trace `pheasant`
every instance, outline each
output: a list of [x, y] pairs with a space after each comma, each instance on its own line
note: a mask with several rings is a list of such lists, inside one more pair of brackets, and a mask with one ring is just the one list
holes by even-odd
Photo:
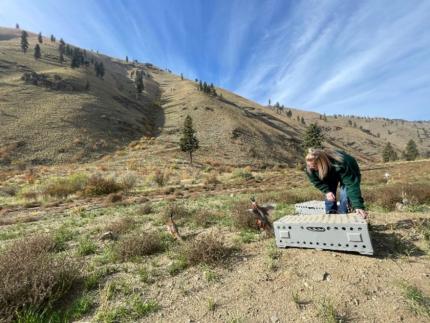
[[166, 226], [167, 230], [176, 240], [181, 241], [183, 240], [178, 231], [177, 225], [175, 223], [173, 219], [173, 214], [170, 214], [170, 215], [167, 221]]
[[254, 197], [251, 197], [252, 207], [250, 210], [256, 218], [256, 224], [260, 230], [264, 230], [265, 231], [271, 235], [273, 235], [273, 226], [269, 219], [269, 211], [273, 209], [273, 206], [269, 205], [265, 206], [259, 206], [256, 201]]

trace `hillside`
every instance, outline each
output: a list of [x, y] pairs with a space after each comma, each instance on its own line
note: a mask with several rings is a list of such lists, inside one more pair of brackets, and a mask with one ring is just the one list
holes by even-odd
[[[48, 164], [94, 160], [130, 146], [137, 147], [129, 158], [141, 159], [147, 156], [148, 152], [169, 158], [184, 158], [177, 145], [184, 117], [188, 114], [192, 116], [201, 146], [195, 157], [198, 162], [211, 161], [224, 164], [240, 165], [251, 164], [275, 164], [280, 163], [294, 165], [300, 156], [300, 146], [305, 126], [312, 122], [317, 122], [324, 128], [329, 146], [337, 147], [349, 151], [363, 161], [379, 161], [383, 145], [389, 140], [400, 154], [409, 139], [415, 139], [423, 156], [428, 156], [430, 149], [430, 123], [393, 120], [338, 117], [328, 116], [325, 122], [319, 114], [293, 109], [291, 119], [273, 108], [263, 106], [220, 88], [216, 88], [218, 97], [210, 96], [198, 90], [197, 83], [148, 64], [130, 63], [86, 50], [86, 58], [89, 62], [88, 67], [70, 68], [70, 57], [66, 56], [64, 64], [59, 62], [58, 43], [45, 38], [41, 44], [42, 58], [35, 61], [32, 50], [37, 42], [37, 35], [29, 33], [29, 49], [25, 55], [20, 48], [20, 30], [0, 28], [0, 128], [0, 167], [16, 164]], [[132, 75], [137, 70], [145, 71], [144, 92], [137, 99]], [[139, 151], [139, 141], [147, 137], [156, 138], [149, 150]], [[103, 62], [106, 71], [103, 80], [95, 76], [94, 62]], [[24, 82], [23, 75], [37, 72], [36, 78], [48, 79], [48, 84], [39, 81], [37, 86], [33, 84], [34, 78]], [[299, 122], [302, 116], [306, 124]]]

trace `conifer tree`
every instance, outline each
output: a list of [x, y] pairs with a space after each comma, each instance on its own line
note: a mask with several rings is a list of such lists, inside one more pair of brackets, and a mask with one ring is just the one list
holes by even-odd
[[38, 37], [38, 41], [41, 45], [43, 42], [43, 38], [41, 32], [39, 32]]
[[28, 39], [28, 33], [26, 31], [22, 31], [21, 36], [21, 49], [25, 54], [29, 46]]
[[142, 71], [138, 71], [140, 70], [136, 71], [135, 78], [136, 93], [136, 97], [137, 99], [142, 92], [144, 90], [143, 75]]
[[37, 60], [41, 58], [41, 50], [39, 44], [36, 44], [35, 48], [34, 49], [34, 58]]
[[78, 48], [74, 48], [72, 51], [71, 67], [74, 68], [79, 68], [82, 61], [82, 55], [79, 49]]
[[126, 61], [128, 64], [129, 61], [128, 56], [126, 56]]
[[385, 146], [382, 153], [383, 162], [396, 161], [398, 158], [397, 154], [390, 143], [388, 142]]
[[408, 161], [410, 161], [414, 160], [419, 156], [419, 152], [416, 145], [415, 141], [411, 139], [407, 144], [407, 145], [403, 154], [404, 158]]
[[304, 119], [303, 116], [302, 116], [300, 120], [301, 123], [305, 125], [306, 124]]
[[61, 38], [60, 40], [58, 49], [59, 53], [59, 59], [61, 63], [64, 61], [65, 47], [65, 43], [63, 39]]
[[54, 35], [52, 34], [51, 33], [50, 41], [52, 42], [56, 42], [56, 39]]
[[181, 73], [180, 76], [181, 76], [181, 80], [184, 80], [183, 73]]
[[15, 25], [16, 29], [17, 29], [21, 28], [20, 27], [18, 23], [16, 23], [16, 27]]
[[184, 152], [190, 153], [189, 154], [190, 160], [190, 164], [192, 164], [192, 155], [194, 151], [196, 151], [199, 147], [199, 142], [195, 134], [195, 129], [194, 131], [192, 123], [192, 119], [188, 114], [184, 122], [184, 126], [182, 132], [182, 136], [180, 139], [180, 149]]
[[303, 141], [303, 147], [305, 151], [309, 148], [322, 148], [322, 143], [324, 142], [325, 138], [322, 131], [321, 127], [319, 127], [317, 123], [312, 123], [306, 128], [305, 135]]

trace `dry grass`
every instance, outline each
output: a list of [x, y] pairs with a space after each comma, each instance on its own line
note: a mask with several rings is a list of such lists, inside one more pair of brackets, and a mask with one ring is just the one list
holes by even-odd
[[402, 202], [408, 205], [416, 205], [430, 202], [430, 183], [425, 183], [409, 184], [395, 183], [374, 189], [363, 191], [364, 199], [367, 203], [375, 204], [387, 210], [391, 211], [395, 209], [396, 203]]
[[24, 311], [30, 309], [33, 311], [41, 311], [52, 306], [66, 295], [70, 288], [78, 279], [80, 275], [79, 266], [71, 259], [67, 257], [51, 254], [55, 249], [55, 242], [50, 238], [46, 236], [35, 236], [17, 242], [0, 255], [0, 316], [7, 321], [12, 320], [18, 311]]

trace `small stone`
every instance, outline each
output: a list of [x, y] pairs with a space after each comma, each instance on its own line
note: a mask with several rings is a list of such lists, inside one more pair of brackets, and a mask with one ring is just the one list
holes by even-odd
[[112, 240], [114, 239], [114, 235], [112, 231], [109, 231], [104, 233], [100, 236], [100, 240]]
[[354, 298], [353, 301], [354, 305], [357, 306], [359, 305], [359, 300]]
[[280, 322], [279, 318], [275, 315], [272, 315], [271, 317], [271, 321], [272, 323], [276, 323]]

